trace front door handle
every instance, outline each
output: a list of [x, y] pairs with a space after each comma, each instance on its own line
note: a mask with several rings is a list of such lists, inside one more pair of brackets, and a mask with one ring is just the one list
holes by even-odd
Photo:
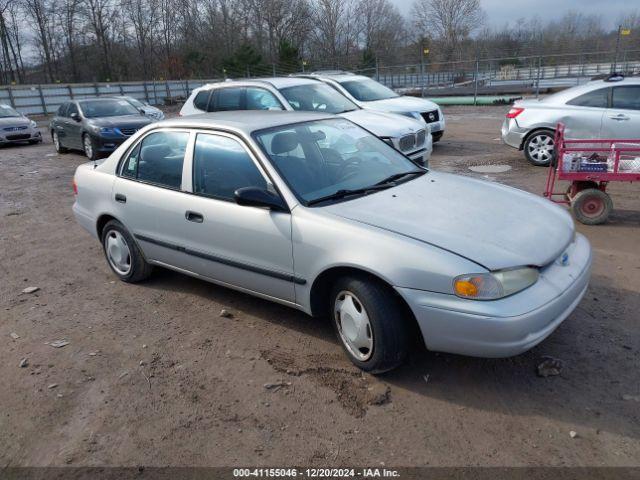
[[186, 211], [185, 216], [185, 218], [189, 221], [196, 223], [203, 223], [204, 218], [202, 214], [196, 212], [190, 211]]
[[608, 117], [614, 120], [622, 121], [631, 119], [627, 116], [623, 114], [619, 114], [617, 115]]
[[115, 200], [120, 203], [126, 203], [126, 196], [122, 194], [118, 193], [116, 193], [115, 196]]

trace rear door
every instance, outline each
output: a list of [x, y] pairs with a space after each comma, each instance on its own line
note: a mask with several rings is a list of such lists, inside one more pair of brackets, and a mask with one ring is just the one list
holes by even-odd
[[196, 266], [193, 258], [184, 252], [185, 235], [184, 228], [186, 222], [185, 213], [190, 207], [191, 194], [185, 192], [183, 181], [187, 147], [193, 135], [188, 131], [181, 129], [159, 129], [146, 134], [125, 156], [114, 183], [112, 198], [117, 217], [134, 236], [148, 260], [192, 271]]
[[613, 86], [611, 101], [611, 107], [606, 111], [603, 122], [603, 138], [640, 139], [640, 85]]
[[563, 108], [560, 112], [565, 123], [567, 138], [598, 138], [602, 137], [603, 118], [609, 103], [611, 87], [604, 87], [583, 94], [567, 102], [567, 109]]

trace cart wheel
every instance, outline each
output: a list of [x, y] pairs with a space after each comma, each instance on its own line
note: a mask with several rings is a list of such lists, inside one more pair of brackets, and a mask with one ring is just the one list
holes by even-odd
[[595, 225], [603, 223], [606, 221], [613, 207], [612, 200], [608, 194], [598, 189], [590, 188], [578, 192], [573, 199], [571, 204], [571, 208], [577, 220], [582, 223], [588, 225]]
[[[579, 181], [575, 182], [576, 188], [576, 194], [583, 190], [590, 189], [598, 189], [598, 184], [593, 181]], [[567, 188], [565, 195], [568, 200], [572, 200], [572, 196], [571, 194], [573, 187], [571, 183]]]

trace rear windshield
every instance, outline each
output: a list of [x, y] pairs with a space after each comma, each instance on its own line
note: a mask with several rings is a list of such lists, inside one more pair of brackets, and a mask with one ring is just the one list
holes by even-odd
[[22, 115], [15, 110], [7, 105], [0, 105], [0, 118], [19, 117]]
[[79, 102], [80, 106], [85, 117], [90, 118], [115, 116], [128, 115], [139, 115], [140, 113], [137, 109], [126, 100], [112, 99], [101, 99], [99, 100], [85, 100]]

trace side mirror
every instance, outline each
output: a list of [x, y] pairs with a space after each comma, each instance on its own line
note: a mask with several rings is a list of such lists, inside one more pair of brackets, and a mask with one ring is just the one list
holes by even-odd
[[245, 187], [237, 189], [234, 193], [234, 197], [237, 204], [244, 206], [252, 206], [266, 208], [277, 211], [288, 211], [287, 206], [279, 195], [270, 192], [266, 189], [255, 187]]
[[140, 108], [138, 109], [140, 114], [142, 115], [146, 115], [146, 110], [145, 112], [144, 108]]
[[70, 118], [77, 122], [79, 122], [81, 119], [79, 115], [79, 114], [75, 112], [70, 114]]

